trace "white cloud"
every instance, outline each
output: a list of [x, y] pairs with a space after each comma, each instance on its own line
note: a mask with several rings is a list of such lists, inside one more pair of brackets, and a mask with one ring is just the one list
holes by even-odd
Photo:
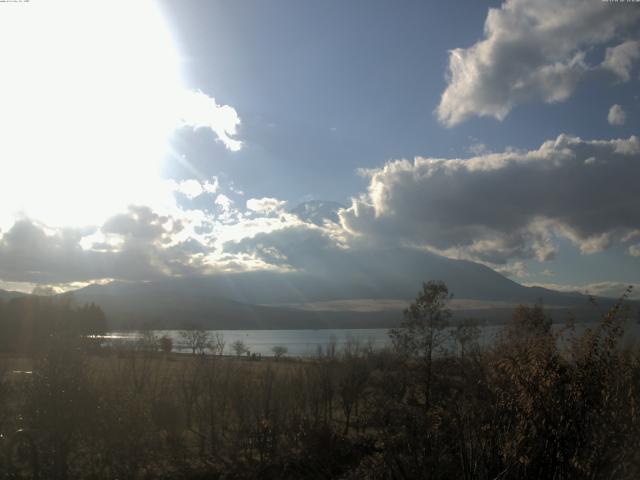
[[[534, 2], [526, 0], [508, 0], [498, 9], [489, 9], [484, 28], [484, 39], [467, 48], [456, 48], [450, 52], [448, 84], [437, 108], [438, 119], [445, 125], [453, 126], [473, 116], [487, 116], [502, 120], [516, 105], [531, 101], [558, 102], [567, 99], [587, 73], [596, 68], [587, 64], [586, 53], [589, 47], [606, 44], [620, 36], [635, 34], [640, 17], [640, 10], [633, 5], [610, 5], [600, 1], [586, 2], [579, 0], [539, 0]], [[634, 42], [627, 42], [608, 52], [603, 67], [615, 71], [618, 77], [624, 80], [636, 56]]]
[[523, 261], [517, 261], [512, 263], [504, 265], [496, 265], [494, 268], [497, 272], [510, 277], [515, 277], [521, 279], [529, 277], [530, 273], [527, 267]]
[[624, 125], [626, 118], [626, 114], [620, 105], [614, 103], [611, 107], [608, 113], [607, 120], [610, 125]]
[[[286, 257], [278, 251], [276, 246], [261, 245], [256, 252], [225, 250], [225, 244], [246, 242], [260, 234], [271, 235], [280, 230], [296, 226], [303, 229], [319, 228], [304, 223], [294, 215], [284, 214], [279, 217], [261, 216], [255, 212], [251, 218], [243, 218], [229, 197], [219, 193], [215, 201], [221, 212], [209, 214], [201, 210], [176, 210], [175, 215], [158, 213], [148, 206], [132, 206], [126, 211], [113, 216], [97, 229], [51, 228], [29, 219], [17, 220], [0, 238], [0, 281], [32, 285], [61, 285], [73, 282], [91, 282], [97, 279], [150, 280], [168, 276], [202, 275], [217, 271], [270, 270], [285, 270], [289, 268], [283, 261]], [[276, 259], [269, 263], [266, 259]]]
[[227, 196], [223, 194], [218, 194], [215, 200], [215, 204], [219, 206], [223, 211], [228, 212], [230, 211], [233, 205], [233, 201]]
[[188, 203], [182, 207], [176, 202], [160, 203], [160, 208], [150, 205], [132, 205], [109, 217], [96, 227], [77, 229], [46, 225], [26, 217], [13, 222], [0, 232], [0, 281], [7, 285], [11, 282], [27, 286], [29, 291], [36, 285], [69, 285], [73, 282], [91, 282], [104, 278], [130, 280], [148, 280], [166, 276], [187, 275], [202, 275], [219, 271], [271, 270], [287, 271], [291, 268], [285, 261], [286, 255], [278, 250], [278, 246], [260, 245], [255, 251], [229, 250], [226, 246], [249, 241], [259, 235], [278, 235], [277, 231], [295, 228], [321, 231], [314, 225], [308, 225], [296, 216], [283, 211], [284, 202], [273, 198], [250, 199], [247, 213], [237, 208], [233, 198], [220, 192], [217, 178], [205, 181], [190, 179], [181, 182], [167, 181], [163, 184], [164, 195], [194, 198], [204, 194], [215, 194], [212, 211]]
[[178, 182], [173, 182], [173, 187], [175, 191], [182, 194], [188, 198], [193, 199], [205, 194], [215, 194], [219, 188], [219, 183], [218, 178], [214, 176], [210, 181], [208, 180], [203, 182], [193, 179], [189, 179]]
[[640, 257], [640, 243], [639, 244], [635, 244], [630, 246], [629, 245], [628, 252], [631, 256], [637, 257]]
[[[636, 242], [640, 231], [639, 194], [634, 183], [640, 174], [640, 141], [636, 138], [593, 141], [562, 135], [535, 150], [483, 153], [466, 160], [421, 158], [391, 161], [381, 168], [365, 171], [370, 180], [368, 191], [353, 200], [349, 209], [339, 209], [337, 221], [313, 223], [283, 209], [284, 201], [269, 197], [248, 199], [244, 212], [237, 193], [221, 194], [217, 179], [166, 182], [161, 197], [183, 195], [191, 199], [207, 193], [215, 195], [213, 212], [171, 202], [127, 207], [91, 229], [53, 228], [25, 218], [9, 226], [0, 238], [0, 280], [58, 285], [104, 278], [137, 280], [180, 275], [201, 275], [219, 271], [265, 270], [318, 272], [363, 278], [392, 275], [396, 282], [404, 271], [414, 271], [405, 282], [417, 282], [424, 271], [419, 262], [430, 256], [425, 250], [453, 257], [478, 261], [519, 279], [529, 275], [523, 258], [551, 259], [557, 251], [557, 236], [569, 239], [585, 253], [601, 250], [616, 242]], [[630, 255], [640, 252], [639, 246], [630, 246]], [[330, 206], [325, 215], [337, 207], [320, 203], [314, 207]]]
[[484, 154], [491, 153], [491, 150], [485, 144], [481, 142], [477, 142], [465, 148], [465, 151], [474, 155], [479, 155]]
[[630, 80], [634, 62], [640, 58], [640, 41], [634, 40], [629, 40], [615, 47], [607, 49], [604, 62], [602, 64], [602, 68], [609, 70], [615, 74], [620, 81], [626, 82]]
[[188, 198], [192, 199], [200, 196], [203, 192], [202, 186], [198, 181], [193, 179], [189, 179], [181, 182], [177, 186], [177, 191], [183, 194]]
[[[351, 200], [351, 207], [339, 213], [343, 227], [358, 238], [374, 243], [419, 246], [444, 255], [503, 265], [511, 259], [535, 258], [541, 261], [551, 259], [557, 251], [556, 238], [561, 237], [570, 240], [586, 254], [603, 250], [640, 226], [640, 194], [635, 184], [640, 175], [640, 145], [637, 138], [599, 141], [587, 141], [561, 134], [556, 140], [547, 141], [537, 150], [521, 152], [513, 151], [482, 155], [465, 160], [451, 159], [416, 158], [413, 162], [399, 160], [387, 162], [384, 167], [369, 171], [370, 181], [367, 193]], [[598, 158], [598, 162], [585, 162], [591, 158]]]
[[254, 198], [247, 200], [246, 205], [247, 209], [256, 212], [260, 213], [265, 214], [277, 213], [283, 209], [287, 202], [275, 198], [267, 197], [261, 198]]
[[218, 219], [225, 224], [228, 224], [237, 222], [241, 215], [241, 212], [236, 209], [234, 205], [234, 201], [228, 196], [224, 194], [220, 193], [215, 197], [214, 203], [217, 207], [218, 213]]
[[201, 91], [184, 91], [179, 107], [179, 111], [180, 117], [185, 125], [193, 127], [194, 129], [207, 128], [217, 135], [218, 139], [224, 144], [226, 148], [232, 151], [236, 151], [240, 150], [242, 146], [242, 142], [236, 139], [232, 138], [237, 132], [237, 128], [240, 124], [240, 119], [236, 111], [233, 107], [226, 105], [218, 105], [215, 100]]

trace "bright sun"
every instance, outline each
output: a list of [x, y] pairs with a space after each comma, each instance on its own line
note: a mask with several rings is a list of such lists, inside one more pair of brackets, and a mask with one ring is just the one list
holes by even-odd
[[5, 3], [0, 16], [0, 59], [2, 66], [0, 81], [0, 199], [0, 228], [8, 216], [27, 215], [53, 225], [97, 225], [107, 216], [131, 203], [150, 203], [158, 188], [162, 162], [168, 151], [168, 138], [180, 122], [180, 105], [186, 95], [181, 83], [179, 59], [167, 25], [157, 8], [151, 1], [36, 1], [28, 3]]

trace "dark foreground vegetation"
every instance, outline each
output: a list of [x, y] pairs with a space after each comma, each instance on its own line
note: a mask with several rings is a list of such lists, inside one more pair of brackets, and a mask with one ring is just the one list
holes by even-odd
[[[640, 478], [640, 350], [621, 348], [620, 340], [627, 316], [622, 299], [595, 328], [576, 336], [570, 319], [562, 330], [551, 330], [551, 322], [541, 306], [519, 307], [493, 346], [481, 349], [477, 346], [478, 328], [463, 322], [453, 332], [459, 348], [454, 352], [440, 351], [449, 317], [446, 286], [430, 281], [406, 312], [403, 326], [390, 332], [394, 348], [380, 353], [352, 342], [339, 351], [330, 348], [307, 360], [281, 358], [258, 361], [214, 355], [180, 355], [163, 352], [144, 343], [134, 348], [98, 349], [77, 328], [57, 327], [27, 355], [13, 352], [0, 357], [0, 431], [6, 434], [23, 427], [34, 444], [40, 478], [67, 479], [219, 478], [468, 479], [597, 479]], [[21, 453], [22, 471], [11, 470], [3, 456], [0, 477], [13, 478], [29, 474], [31, 447], [27, 441]]]
[[107, 330], [107, 320], [101, 308], [94, 304], [78, 305], [71, 294], [58, 297], [28, 296], [14, 298], [4, 303], [0, 298], [0, 352], [17, 352], [26, 353], [41, 352], [47, 348], [52, 337], [64, 337], [71, 338], [85, 337], [84, 346], [86, 347], [91, 337], [104, 334]]

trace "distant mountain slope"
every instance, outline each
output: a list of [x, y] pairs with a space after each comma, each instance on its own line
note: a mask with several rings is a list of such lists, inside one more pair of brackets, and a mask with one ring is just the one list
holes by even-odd
[[26, 295], [28, 295], [22, 292], [13, 291], [1, 290], [0, 291], [0, 299], [4, 301], [10, 300], [11, 298], [15, 298], [22, 297]]
[[[525, 287], [484, 266], [468, 261], [454, 260], [424, 252], [406, 249], [347, 252], [310, 274], [300, 273], [257, 272], [229, 273], [206, 277], [170, 279], [144, 283], [115, 282], [101, 286], [93, 285], [74, 292], [79, 302], [94, 302], [104, 309], [114, 328], [137, 328], [146, 324], [159, 328], [182, 328], [189, 325], [201, 325], [210, 328], [241, 329], [354, 327], [387, 327], [398, 323], [402, 317], [402, 300], [407, 305], [417, 294], [422, 282], [433, 279], [445, 281], [456, 299], [467, 299], [469, 307], [456, 309], [455, 314], [461, 318], [467, 316], [501, 322], [510, 316], [512, 308], [506, 306], [521, 303], [530, 304], [539, 300], [553, 309], [555, 319], [564, 318], [567, 308], [579, 313], [582, 320], [599, 313], [588, 305], [585, 295], [558, 292], [537, 287]], [[388, 302], [389, 309], [339, 309], [335, 305], [349, 305], [353, 299], [395, 299], [401, 302]], [[496, 304], [495, 308], [477, 307], [483, 303]], [[612, 303], [608, 300], [602, 300], [603, 309]], [[311, 308], [303, 308], [310, 304], [318, 304]], [[327, 302], [328, 308], [322, 307], [322, 302]]]
[[[114, 282], [104, 286], [90, 286], [76, 291], [75, 296], [81, 302], [94, 302], [103, 308], [114, 328], [139, 328], [146, 325], [156, 328], [182, 328], [192, 325], [214, 328], [233, 329], [387, 327], [398, 324], [402, 317], [402, 310], [416, 295], [426, 280], [443, 280], [463, 307], [455, 309], [454, 313], [458, 318], [473, 317], [498, 323], [508, 320], [515, 304], [542, 301], [553, 310], [555, 319], [564, 318], [568, 308], [577, 313], [580, 320], [592, 319], [600, 313], [589, 305], [584, 295], [558, 292], [538, 287], [525, 287], [483, 265], [468, 261], [451, 259], [420, 250], [406, 248], [330, 249], [310, 254], [304, 243], [287, 248], [299, 272], [262, 271], [220, 274], [195, 278], [174, 278], [145, 283]], [[299, 205], [290, 211], [303, 220], [321, 225], [327, 220], [339, 222], [337, 212], [344, 206], [336, 202], [310, 201]], [[384, 308], [361, 308], [370, 304], [388, 305]], [[611, 300], [602, 300], [603, 309], [611, 304]]]
[[93, 302], [101, 306], [107, 315], [112, 329], [134, 329], [143, 328], [166, 329], [178, 329], [196, 327], [212, 329], [274, 329], [339, 328], [387, 327], [396, 323], [396, 319], [400, 318], [399, 312], [302, 312], [298, 309], [249, 304], [223, 298], [203, 288], [196, 287], [196, 281], [172, 281], [152, 283], [124, 283], [118, 282], [101, 286], [90, 286], [74, 292], [75, 298], [81, 302]]
[[274, 304], [312, 302], [361, 298], [384, 298], [411, 299], [415, 297], [423, 282], [431, 279], [444, 281], [456, 298], [518, 302], [533, 302], [542, 297], [546, 303], [559, 305], [576, 298], [585, 298], [577, 294], [556, 292], [537, 287], [525, 287], [482, 265], [467, 261], [450, 259], [425, 252], [406, 249], [369, 250], [339, 252], [316, 265], [311, 265], [306, 269], [309, 273], [248, 272], [227, 274], [195, 279], [167, 280], [163, 282], [182, 288], [244, 303], [257, 304]]

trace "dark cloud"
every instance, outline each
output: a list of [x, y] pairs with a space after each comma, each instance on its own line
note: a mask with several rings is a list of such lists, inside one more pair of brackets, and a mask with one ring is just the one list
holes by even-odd
[[[630, 255], [637, 255], [637, 240], [640, 230], [640, 192], [636, 184], [640, 174], [640, 140], [636, 137], [621, 140], [593, 141], [562, 135], [535, 150], [485, 154], [465, 160], [417, 158], [413, 163], [405, 160], [390, 161], [382, 168], [369, 171], [370, 181], [367, 192], [352, 200], [350, 208], [313, 209], [314, 215], [305, 221], [304, 216], [283, 212], [251, 213], [250, 217], [234, 208], [233, 221], [193, 210], [163, 215], [145, 206], [135, 206], [107, 220], [98, 230], [90, 231], [71, 229], [50, 229], [26, 219], [18, 221], [0, 238], [0, 278], [6, 281], [54, 284], [105, 278], [144, 280], [175, 276], [199, 276], [222, 271], [264, 270], [303, 273], [366, 285], [373, 278], [385, 277], [385, 288], [393, 289], [393, 283], [406, 285], [419, 280], [427, 270], [445, 275], [447, 270], [439, 267], [432, 252], [483, 262], [509, 274], [523, 276], [527, 274], [522, 258], [551, 259], [556, 252], [558, 237], [567, 238], [587, 254], [621, 241]], [[330, 220], [338, 210], [338, 223]]]
[[171, 275], [192, 274], [200, 269], [199, 257], [204, 248], [197, 240], [174, 241], [173, 236], [182, 230], [182, 222], [167, 216], [160, 216], [147, 207], [131, 207], [127, 213], [117, 215], [106, 221], [100, 232], [109, 235], [104, 241], [97, 241], [83, 248], [82, 239], [93, 232], [74, 229], [59, 229], [53, 230], [27, 219], [17, 221], [0, 239], [0, 278], [6, 281], [44, 283], [57, 283], [110, 278], [145, 280]]
[[118, 234], [123, 236], [129, 241], [134, 240], [146, 242], [155, 242], [166, 243], [170, 241], [172, 235], [181, 231], [183, 227], [182, 223], [167, 216], [162, 216], [152, 211], [151, 207], [143, 206], [130, 206], [128, 212], [116, 215], [107, 220], [102, 227], [103, 232], [109, 234]]
[[[517, 285], [486, 267], [469, 261], [449, 259], [420, 249], [395, 246], [368, 245], [362, 242], [346, 245], [330, 231], [307, 224], [289, 227], [226, 244], [224, 250], [237, 255], [249, 255], [265, 263], [280, 266], [281, 272], [271, 272], [267, 284], [277, 284], [288, 279], [293, 290], [300, 289], [300, 297], [296, 301], [306, 301], [310, 298], [410, 298], [417, 286], [427, 279], [439, 279], [456, 289], [455, 293], [463, 298], [506, 298]], [[318, 283], [304, 284], [312, 278]], [[275, 297], [279, 294], [271, 292]]]
[[230, 241], [224, 244], [223, 248], [226, 253], [235, 254], [248, 254], [268, 264], [284, 269], [301, 270], [323, 275], [335, 272], [336, 263], [340, 264], [340, 260], [336, 258], [339, 254], [340, 248], [336, 239], [332, 238], [329, 232], [313, 224], [307, 223], [295, 223], [290, 226], [273, 231], [260, 233], [250, 237], [246, 237], [238, 241]]
[[83, 233], [75, 229], [64, 229], [48, 233], [45, 228], [27, 219], [23, 219], [15, 222], [12, 228], [5, 233], [0, 240], [0, 276], [6, 281], [18, 281], [51, 283], [61, 281], [70, 281], [87, 278], [86, 272], [99, 270], [99, 254], [94, 252], [84, 252], [79, 243]]
[[349, 232], [384, 243], [393, 242], [428, 247], [458, 256], [499, 263], [512, 258], [536, 257], [541, 260], [551, 258], [555, 251], [554, 236], [562, 236], [574, 242], [586, 253], [604, 249], [611, 242], [640, 227], [640, 191], [636, 186], [640, 173], [640, 142], [636, 136], [626, 140], [592, 141], [561, 135], [554, 141], [545, 142], [538, 150], [484, 155], [465, 160], [452, 160], [417, 158], [413, 163], [403, 160], [388, 162], [383, 168], [371, 171], [368, 193], [352, 202], [352, 206], [340, 213], [343, 225]]

